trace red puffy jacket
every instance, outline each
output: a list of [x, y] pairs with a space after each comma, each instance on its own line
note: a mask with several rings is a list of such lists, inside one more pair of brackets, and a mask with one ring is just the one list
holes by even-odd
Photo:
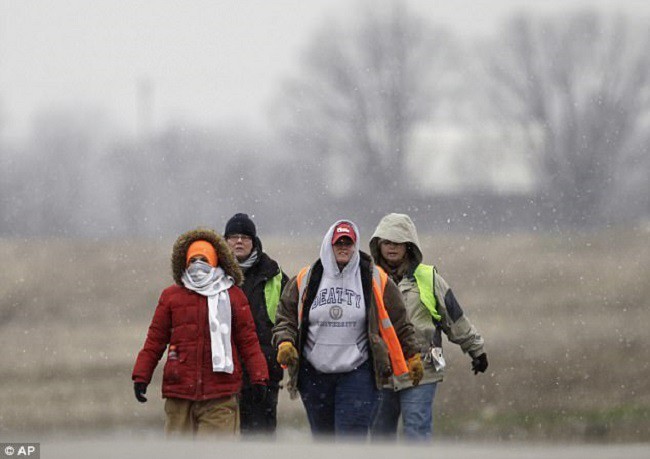
[[235, 285], [228, 290], [232, 309], [231, 338], [234, 366], [234, 373], [213, 372], [207, 298], [182, 286], [173, 285], [163, 291], [150, 326], [143, 349], [139, 352], [132, 375], [133, 381], [149, 383], [155, 368], [168, 345], [175, 345], [178, 356], [175, 360], [167, 360], [164, 368], [162, 388], [163, 397], [169, 397], [196, 400], [204, 400], [229, 396], [239, 392], [242, 384], [242, 371], [240, 357], [244, 362], [253, 382], [265, 384], [268, 379], [267, 365], [259, 344], [252, 315], [246, 298], [242, 290]]

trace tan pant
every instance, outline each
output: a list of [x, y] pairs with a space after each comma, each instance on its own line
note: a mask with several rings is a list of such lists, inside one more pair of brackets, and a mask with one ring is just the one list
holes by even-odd
[[165, 424], [165, 433], [168, 438], [188, 437], [211, 438], [219, 436], [233, 436], [238, 433], [240, 424], [238, 402], [237, 397], [233, 396], [202, 401], [196, 401], [174, 398], [167, 398], [165, 402], [166, 419]]

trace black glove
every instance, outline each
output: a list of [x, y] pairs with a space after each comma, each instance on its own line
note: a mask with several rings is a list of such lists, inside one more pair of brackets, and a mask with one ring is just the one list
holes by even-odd
[[478, 356], [472, 360], [472, 371], [473, 369], [475, 375], [479, 373], [479, 372], [484, 373], [486, 370], [488, 366], [488, 362], [487, 357], [485, 353], [483, 353]]
[[254, 403], [259, 404], [264, 403], [267, 397], [268, 389], [267, 385], [257, 384], [253, 384], [251, 387], [252, 390], [253, 400]]
[[136, 399], [141, 403], [143, 403], [147, 402], [147, 398], [143, 395], [146, 394], [147, 388], [147, 384], [145, 383], [139, 382], [135, 382], [134, 385], [134, 390]]

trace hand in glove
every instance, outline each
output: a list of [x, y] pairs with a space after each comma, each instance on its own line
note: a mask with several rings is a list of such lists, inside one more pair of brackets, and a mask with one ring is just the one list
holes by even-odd
[[146, 394], [147, 388], [147, 384], [145, 383], [139, 382], [135, 382], [134, 385], [134, 390], [136, 399], [141, 403], [143, 403], [147, 402], [147, 398], [144, 395]]
[[486, 370], [488, 366], [488, 362], [487, 357], [485, 353], [484, 353], [472, 359], [472, 371], [473, 369], [475, 375], [479, 373], [479, 372], [484, 373]]
[[413, 381], [413, 386], [417, 386], [420, 382], [423, 376], [424, 371], [422, 361], [419, 353], [416, 353], [415, 355], [408, 359], [408, 364], [409, 378]]
[[280, 343], [278, 347], [277, 358], [277, 362], [284, 368], [298, 364], [298, 354], [296, 349], [291, 342], [285, 341]]
[[253, 402], [256, 404], [260, 404], [266, 401], [268, 391], [268, 386], [261, 384], [254, 384], [251, 386], [253, 398]]

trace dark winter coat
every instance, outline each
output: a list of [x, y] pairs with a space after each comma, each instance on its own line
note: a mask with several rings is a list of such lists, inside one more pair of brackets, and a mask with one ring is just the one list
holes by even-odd
[[139, 352], [132, 374], [132, 381], [150, 383], [154, 370], [168, 345], [176, 345], [177, 359], [167, 360], [163, 372], [162, 392], [164, 397], [169, 397], [196, 400], [204, 400], [229, 396], [239, 392], [242, 384], [242, 367], [240, 359], [244, 360], [253, 383], [265, 383], [268, 379], [267, 365], [260, 348], [247, 298], [241, 289], [235, 285], [228, 290], [232, 310], [231, 335], [234, 369], [232, 374], [212, 371], [212, 360], [207, 298], [184, 287], [181, 278], [186, 262], [186, 255], [189, 245], [196, 240], [206, 240], [215, 247], [219, 259], [218, 264], [226, 273], [234, 278], [237, 284], [241, 284], [243, 276], [235, 259], [225, 242], [213, 230], [199, 229], [185, 233], [178, 238], [172, 252], [172, 273], [176, 283], [163, 291], [154, 314], [143, 349]]
[[[242, 288], [248, 299], [255, 323], [258, 337], [262, 351], [265, 355], [269, 371], [270, 383], [277, 384], [282, 380], [283, 372], [276, 359], [276, 349], [271, 345], [273, 323], [269, 317], [268, 313], [264, 289], [267, 281], [276, 276], [281, 270], [277, 262], [273, 260], [265, 253], [260, 251], [258, 259], [254, 265], [246, 270], [244, 282]], [[288, 276], [282, 272], [282, 281], [281, 285], [283, 290], [288, 280]], [[249, 381], [246, 376], [243, 384], [247, 385]]]

